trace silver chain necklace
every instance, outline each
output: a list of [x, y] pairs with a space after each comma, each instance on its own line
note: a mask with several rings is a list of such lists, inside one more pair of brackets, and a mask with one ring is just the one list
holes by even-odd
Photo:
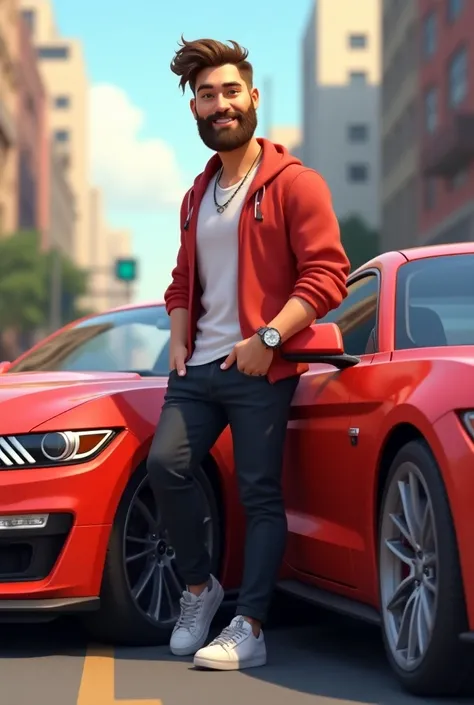
[[244, 184], [255, 165], [262, 151], [261, 147], [257, 155], [243, 179], [241, 181], [238, 187], [224, 204], [219, 204], [216, 196], [217, 188], [218, 184], [223, 172], [223, 165], [217, 174], [214, 184], [214, 201], [217, 211], [217, 213], [222, 214], [229, 205]]

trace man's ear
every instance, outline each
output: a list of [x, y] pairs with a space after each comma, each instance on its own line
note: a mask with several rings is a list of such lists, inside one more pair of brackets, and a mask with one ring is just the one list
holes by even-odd
[[260, 96], [259, 92], [257, 88], [253, 88], [250, 92], [250, 95], [255, 109], [259, 108]]
[[193, 97], [190, 101], [190, 108], [193, 115], [195, 119], [197, 119], [196, 104], [196, 102], [194, 98]]

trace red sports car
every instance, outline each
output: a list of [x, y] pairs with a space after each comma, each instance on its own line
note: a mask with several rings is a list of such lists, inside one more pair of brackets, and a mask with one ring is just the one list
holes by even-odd
[[[312, 363], [297, 389], [287, 436], [284, 479], [289, 529], [288, 543], [279, 588], [302, 598], [381, 625], [389, 662], [405, 688], [420, 695], [457, 692], [473, 664], [474, 620], [474, 245], [462, 244], [385, 253], [351, 274], [348, 296], [338, 309], [286, 345], [283, 354]], [[99, 638], [138, 644], [167, 641], [177, 613], [181, 581], [147, 482], [145, 462], [167, 383], [169, 320], [162, 304], [131, 306], [81, 320], [63, 329], [11, 363], [4, 363], [0, 380], [0, 614], [50, 618], [62, 612], [79, 612]], [[197, 474], [214, 569], [230, 592], [238, 588], [242, 561], [242, 513], [237, 499], [230, 432], [226, 430]]]

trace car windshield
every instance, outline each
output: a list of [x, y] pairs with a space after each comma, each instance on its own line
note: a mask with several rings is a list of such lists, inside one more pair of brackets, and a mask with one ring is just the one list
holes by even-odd
[[170, 320], [164, 306], [150, 306], [129, 309], [95, 316], [76, 324], [43, 343], [9, 368], [8, 373], [39, 371], [101, 372], [137, 372], [143, 376], [167, 376], [169, 372], [168, 354], [170, 331]]
[[397, 349], [467, 345], [474, 345], [474, 254], [462, 254], [428, 258], [409, 262], [400, 268], [397, 281], [395, 342]]

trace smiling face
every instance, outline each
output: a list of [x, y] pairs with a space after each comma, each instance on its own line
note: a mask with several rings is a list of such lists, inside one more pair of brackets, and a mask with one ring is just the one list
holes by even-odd
[[257, 110], [259, 99], [258, 89], [249, 87], [235, 65], [229, 64], [223, 66], [205, 69], [198, 74], [195, 85], [195, 97], [191, 101], [191, 109], [196, 120], [200, 137], [208, 148], [218, 152], [232, 151], [241, 147], [248, 143], [253, 136], [257, 126]]

